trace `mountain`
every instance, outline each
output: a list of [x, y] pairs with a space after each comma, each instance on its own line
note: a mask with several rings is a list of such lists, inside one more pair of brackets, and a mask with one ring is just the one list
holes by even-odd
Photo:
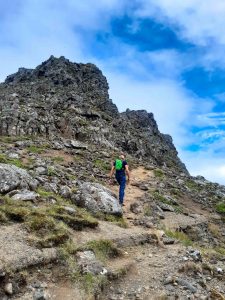
[[[203, 299], [225, 299], [225, 186], [210, 182], [201, 176], [192, 177], [180, 159], [170, 136], [160, 133], [153, 114], [143, 110], [120, 112], [109, 97], [107, 80], [95, 65], [73, 63], [63, 57], [57, 58], [52, 56], [34, 69], [19, 68], [18, 72], [7, 77], [0, 86], [0, 299], [25, 300], [29, 299], [102, 300]], [[125, 206], [121, 207], [118, 202], [118, 186], [115, 180], [109, 181], [109, 174], [113, 161], [121, 152], [125, 153], [131, 173], [131, 181], [125, 188]]]
[[20, 68], [18, 72], [9, 76], [0, 86], [0, 100], [1, 114], [0, 135], [41, 135], [50, 139], [69, 138], [85, 142], [90, 142], [103, 147], [124, 151], [148, 162], [161, 166], [165, 165], [176, 169], [187, 174], [186, 166], [179, 159], [171, 137], [159, 132], [157, 124], [152, 114], [145, 111], [127, 111], [119, 114], [117, 107], [109, 98], [107, 81], [100, 70], [94, 64], [81, 64], [73, 63], [63, 57], [57, 58], [52, 56], [35, 69]]

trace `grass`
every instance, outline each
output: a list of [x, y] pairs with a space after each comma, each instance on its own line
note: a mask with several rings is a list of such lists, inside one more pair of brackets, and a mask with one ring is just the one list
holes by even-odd
[[110, 171], [111, 167], [111, 165], [104, 160], [96, 159], [94, 162], [95, 167], [96, 167], [104, 171]]
[[63, 206], [58, 205], [54, 205], [48, 210], [48, 214], [58, 220], [62, 221], [66, 224], [73, 229], [77, 230], [81, 230], [86, 227], [93, 228], [97, 227], [98, 225], [98, 221], [87, 212], [85, 210], [77, 209], [76, 207], [76, 214], [72, 216], [68, 214], [65, 210]]
[[166, 235], [169, 237], [174, 238], [180, 241], [183, 245], [188, 246], [192, 246], [193, 244], [193, 243], [190, 239], [186, 234], [182, 232], [169, 230], [165, 230]]
[[54, 167], [48, 167], [47, 171], [47, 175], [50, 176], [56, 176], [57, 174], [57, 172]]
[[104, 262], [105, 261], [108, 259], [114, 258], [120, 256], [121, 254], [120, 250], [114, 245], [112, 241], [108, 240], [100, 239], [102, 240], [96, 240], [88, 242], [86, 246], [85, 247], [86, 250], [92, 250], [95, 254], [98, 259]]
[[217, 237], [217, 238], [221, 236], [220, 229], [218, 225], [211, 223], [208, 224], [208, 229], [211, 234], [215, 237]]
[[44, 247], [48, 247], [57, 246], [63, 243], [67, 240], [69, 239], [69, 231], [67, 225], [62, 222], [57, 220], [50, 216], [46, 215], [46, 213], [37, 212], [36, 215], [31, 215], [27, 218], [26, 223], [26, 227], [31, 231], [36, 234], [37, 238], [36, 243], [41, 246]]
[[0, 136], [0, 142], [6, 143], [10, 143], [18, 141], [27, 140], [32, 139], [32, 136]]
[[[98, 225], [98, 221], [92, 216], [86, 210], [78, 208], [74, 206], [75, 210], [75, 214], [71, 215], [65, 210], [63, 205], [58, 204], [40, 208], [33, 208], [32, 204], [26, 202], [20, 201], [14, 201], [6, 197], [1, 197], [0, 214], [0, 223], [19, 222], [23, 222], [29, 231], [34, 233], [37, 238], [35, 242], [43, 247], [56, 246], [61, 244], [65, 242], [69, 237], [69, 227], [77, 230], [81, 230], [86, 227], [94, 228]], [[64, 205], [68, 205], [72, 206], [72, 204], [68, 204], [68, 202], [64, 202]], [[45, 192], [45, 196], [50, 194]]]
[[155, 177], [162, 178], [164, 177], [164, 172], [162, 170], [158, 169], [155, 169], [153, 170]]
[[216, 207], [216, 211], [219, 213], [225, 213], [225, 202], [221, 202], [217, 204]]
[[55, 199], [57, 202], [58, 203], [70, 204], [70, 201], [53, 192], [47, 191], [42, 188], [39, 187], [36, 191], [42, 198], [47, 199], [51, 197]]
[[144, 208], [144, 215], [147, 216], [152, 216], [152, 211], [150, 207], [148, 206]]
[[41, 154], [42, 153], [45, 151], [48, 145], [43, 145], [40, 147], [41, 146], [29, 145], [31, 146], [27, 147], [27, 151], [31, 153]]
[[215, 247], [215, 251], [221, 255], [225, 257], [225, 248], [223, 247]]
[[4, 154], [0, 154], [0, 163], [3, 163], [15, 165], [17, 167], [21, 168], [25, 168], [28, 166], [26, 165], [19, 159], [13, 159], [9, 158]]
[[153, 194], [154, 199], [158, 201], [162, 202], [169, 205], [173, 207], [175, 212], [177, 213], [181, 213], [183, 212], [183, 208], [179, 206], [172, 203], [172, 201], [170, 201], [170, 200], [166, 198], [158, 192], [156, 190]]
[[103, 218], [107, 221], [114, 223], [114, 224], [119, 226], [120, 227], [124, 228], [128, 228], [128, 225], [125, 219], [122, 217], [111, 215], [105, 215], [105, 218]]
[[185, 183], [186, 186], [191, 190], [196, 191], [200, 191], [201, 190], [201, 186], [198, 185], [195, 181], [188, 179]]
[[51, 158], [53, 162], [60, 163], [60, 162], [64, 162], [64, 158], [60, 156], [56, 156], [56, 157]]

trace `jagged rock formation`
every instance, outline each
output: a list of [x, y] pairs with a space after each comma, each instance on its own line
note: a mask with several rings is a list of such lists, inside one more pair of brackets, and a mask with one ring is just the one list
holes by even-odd
[[152, 113], [144, 111], [127, 111], [120, 114], [117, 108], [109, 98], [107, 81], [100, 70], [94, 64], [81, 64], [73, 63], [63, 57], [57, 58], [52, 56], [35, 69], [20, 68], [17, 73], [8, 76], [4, 83], [0, 84], [0, 135], [42, 135], [52, 139], [71, 138], [113, 149], [120, 149], [136, 156], [141, 159], [145, 159], [160, 166], [165, 165], [186, 173], [188, 172], [179, 159], [171, 137], [160, 133]]

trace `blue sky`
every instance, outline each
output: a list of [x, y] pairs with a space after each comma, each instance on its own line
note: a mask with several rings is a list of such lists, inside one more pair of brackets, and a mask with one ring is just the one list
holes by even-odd
[[52, 55], [59, 56], [63, 55], [73, 61], [80, 62], [92, 62], [98, 65], [107, 77], [110, 88], [110, 96], [122, 112], [125, 108], [138, 109], [145, 109], [154, 113], [160, 130], [171, 135], [178, 150], [179, 155], [193, 175], [201, 174], [210, 180], [225, 183], [225, 156], [224, 152], [225, 140], [225, 30], [224, 22], [225, 16], [225, 2], [221, 0], [214, 1], [210, 0], [122, 0], [84, 0], [80, 1], [72, 0], [15, 0], [8, 3], [0, 0], [0, 81], [4, 80], [7, 75], [13, 73], [20, 67], [34, 67]]

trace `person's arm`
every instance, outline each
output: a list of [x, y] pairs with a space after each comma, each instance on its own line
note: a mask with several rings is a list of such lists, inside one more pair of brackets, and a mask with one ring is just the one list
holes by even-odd
[[115, 171], [115, 166], [113, 165], [111, 169], [110, 174], [109, 173], [110, 179], [111, 179]]
[[126, 164], [125, 167], [125, 171], [128, 177], [128, 182], [130, 182], [130, 173], [128, 164]]

